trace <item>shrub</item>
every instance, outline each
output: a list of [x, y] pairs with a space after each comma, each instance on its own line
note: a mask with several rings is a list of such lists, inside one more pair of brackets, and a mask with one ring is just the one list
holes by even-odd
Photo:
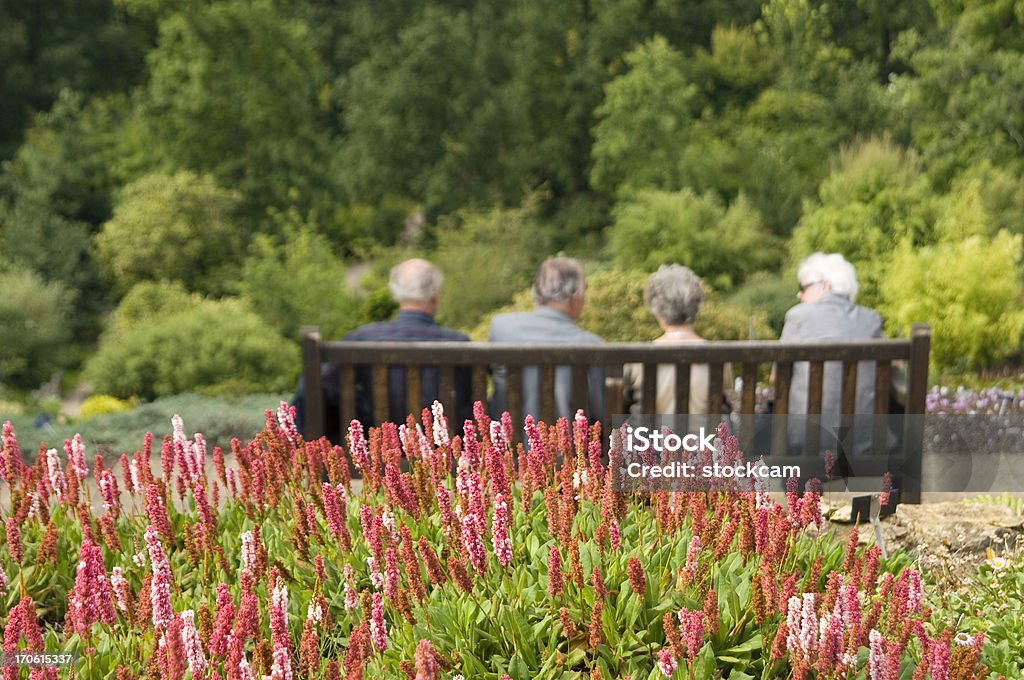
[[237, 300], [199, 301], [192, 308], [152, 319], [103, 340], [98, 351], [87, 363], [85, 374], [95, 390], [121, 398], [138, 397], [147, 400], [197, 389], [224, 386], [231, 391], [285, 391], [292, 387], [299, 368], [299, 355], [296, 343], [282, 338]]
[[523, 207], [512, 209], [495, 209], [488, 212], [463, 211], [443, 221], [437, 229], [437, 246], [430, 259], [444, 272], [447, 281], [442, 290], [438, 317], [441, 322], [457, 328], [470, 327], [489, 311], [508, 303], [516, 292], [530, 285], [538, 265], [548, 252], [548, 237], [535, 219], [536, 205], [529, 200]]
[[781, 334], [786, 312], [797, 303], [796, 296], [797, 283], [795, 277], [787, 277], [783, 275], [759, 274], [754, 276], [727, 298], [729, 302], [748, 308], [759, 310], [763, 313], [775, 338]]
[[640, 191], [620, 201], [614, 210], [614, 222], [609, 229], [609, 252], [619, 268], [653, 271], [662, 264], [676, 262], [690, 267], [710, 285], [719, 290], [729, 290], [752, 274], [776, 266], [782, 257], [776, 240], [763, 228], [760, 216], [742, 194], [726, 208], [712, 191], [699, 196], [688, 188], [677, 192], [648, 190]]
[[313, 324], [320, 326], [323, 338], [335, 338], [358, 324], [357, 305], [346, 283], [345, 268], [342, 262], [332, 251], [331, 243], [326, 237], [307, 228], [288, 228], [280, 240], [265, 235], [256, 237], [242, 269], [240, 292], [250, 308], [286, 338], [298, 338], [300, 325]]
[[131, 183], [124, 189], [111, 219], [104, 224], [96, 239], [97, 257], [105, 266], [120, 291], [125, 291], [142, 280], [165, 280], [181, 282], [189, 291], [219, 295], [227, 292], [233, 277], [225, 268], [235, 263], [240, 251], [240, 226], [234, 218], [241, 199], [237, 193], [218, 187], [211, 178], [181, 171], [173, 175], [148, 175]]
[[94, 394], [85, 399], [81, 405], [79, 412], [79, 418], [83, 420], [87, 420], [103, 415], [122, 412], [132, 408], [132, 402], [129, 400], [123, 400], [107, 394]]
[[0, 366], [0, 384], [22, 389], [32, 389], [50, 378], [52, 374], [65, 366], [65, 344], [70, 341], [68, 323], [72, 307], [72, 294], [60, 283], [43, 281], [38, 275], [26, 269], [17, 268], [0, 272]]
[[1024, 330], [1024, 311], [1019, 300], [1020, 286], [1017, 271], [1023, 237], [1002, 232], [994, 238], [971, 236], [962, 241], [948, 242], [917, 249], [905, 242], [894, 252], [882, 283], [882, 301], [879, 307], [890, 334], [907, 334], [913, 322], [929, 322], [933, 327], [931, 362], [936, 368], [988, 366], [1007, 358], [1019, 350]]
[[133, 286], [120, 302], [111, 316], [111, 321], [107, 333], [107, 337], [129, 330], [145, 322], [192, 308], [202, 300], [201, 296], [187, 292], [180, 282], [168, 282], [144, 281]]

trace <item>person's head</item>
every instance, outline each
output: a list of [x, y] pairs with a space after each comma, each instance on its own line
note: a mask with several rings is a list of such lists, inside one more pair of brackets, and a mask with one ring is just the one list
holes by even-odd
[[815, 302], [830, 292], [845, 297], [854, 303], [858, 290], [855, 267], [840, 254], [816, 252], [804, 259], [799, 266], [797, 274], [799, 285], [798, 298], [803, 302]]
[[436, 312], [439, 293], [443, 280], [442, 272], [436, 266], [424, 259], [414, 258], [395, 265], [390, 271], [389, 288], [392, 296], [402, 310], [424, 311], [432, 314]]
[[692, 324], [697, 316], [704, 292], [703, 284], [700, 278], [688, 267], [679, 264], [661, 265], [656, 272], [650, 275], [644, 293], [644, 303], [663, 327]]
[[553, 257], [543, 262], [537, 273], [532, 290], [534, 300], [537, 305], [549, 307], [562, 311], [575, 320], [579, 318], [583, 308], [586, 286], [585, 277], [581, 263], [575, 259], [563, 257]]

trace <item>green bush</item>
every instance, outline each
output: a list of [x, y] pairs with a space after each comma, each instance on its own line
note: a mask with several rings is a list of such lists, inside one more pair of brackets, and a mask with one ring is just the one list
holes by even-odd
[[299, 328], [306, 323], [320, 326], [324, 338], [334, 338], [355, 327], [358, 323], [357, 306], [346, 284], [344, 264], [334, 253], [330, 242], [326, 237], [307, 228], [288, 228], [281, 239], [259, 235], [253, 242], [250, 255], [244, 264], [240, 283], [241, 295], [251, 309], [286, 338], [298, 338]]
[[134, 285], [120, 302], [112, 314], [107, 336], [129, 330], [145, 322], [192, 308], [202, 300], [201, 296], [187, 292], [180, 282], [167, 282], [145, 281]]
[[219, 187], [207, 176], [198, 177], [189, 171], [171, 175], [147, 175], [125, 187], [113, 215], [96, 238], [97, 256], [122, 292], [141, 281], [152, 280], [180, 281], [188, 290], [210, 294], [224, 294], [233, 278], [225, 269], [234, 263], [240, 251], [240, 226], [234, 218], [241, 199], [237, 193]]
[[512, 209], [495, 209], [488, 212], [463, 211], [443, 221], [437, 230], [437, 246], [430, 258], [444, 273], [446, 282], [442, 290], [438, 318], [446, 325], [458, 328], [470, 328], [486, 313], [510, 302], [516, 292], [530, 285], [538, 265], [549, 254], [547, 232], [540, 227], [535, 217], [536, 205], [528, 201], [523, 207]]
[[87, 363], [85, 375], [96, 391], [123, 398], [136, 396], [146, 400], [197, 389], [222, 387], [229, 392], [285, 391], [292, 387], [299, 368], [299, 353], [296, 343], [284, 339], [237, 300], [200, 301], [193, 308], [155, 318], [126, 330], [115, 337], [104, 338], [97, 353]]
[[609, 252], [619, 268], [653, 271], [662, 264], [676, 262], [690, 267], [710, 285], [721, 291], [729, 290], [755, 272], [775, 268], [781, 259], [781, 251], [775, 239], [764, 229], [760, 216], [742, 194], [727, 208], [712, 191], [699, 196], [688, 188], [677, 192], [643, 190], [619, 202], [613, 211], [614, 222], [609, 229]]
[[71, 339], [67, 323], [71, 310], [72, 294], [60, 283], [43, 281], [38, 275], [27, 269], [18, 268], [0, 273], [0, 384], [20, 389], [32, 389], [50, 378], [52, 374], [65, 366], [67, 357], [62, 350]]
[[894, 252], [882, 284], [882, 301], [879, 307], [890, 334], [907, 334], [913, 322], [928, 322], [933, 326], [931, 361], [936, 368], [988, 366], [1005, 359], [1019, 350], [1024, 329], [1024, 310], [1021, 306], [1017, 265], [1020, 259], [1022, 236], [1002, 232], [993, 238], [977, 235], [961, 240], [916, 249], [906, 241]]
[[745, 307], [763, 311], [774, 338], [781, 334], [786, 312], [797, 303], [796, 297], [797, 283], [795, 277], [790, 278], [783, 275], [757, 274], [727, 298], [729, 302]]

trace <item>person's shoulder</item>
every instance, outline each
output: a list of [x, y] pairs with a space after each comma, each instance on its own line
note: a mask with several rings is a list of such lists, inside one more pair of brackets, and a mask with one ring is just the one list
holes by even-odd
[[816, 311], [811, 304], [805, 303], [800, 303], [788, 309], [785, 315], [785, 321], [800, 319], [815, 315]]
[[490, 323], [499, 325], [515, 323], [527, 319], [534, 319], [537, 315], [536, 309], [531, 311], [522, 311], [506, 312], [495, 315]]
[[865, 326], [875, 327], [880, 330], [883, 324], [883, 320], [881, 314], [875, 309], [858, 305], [857, 310], [858, 314], [861, 318]]
[[438, 334], [443, 340], [454, 341], [468, 342], [470, 339], [468, 335], [460, 331], [442, 326], [437, 326], [437, 330]]
[[806, 319], [814, 315], [814, 310], [810, 309], [811, 305], [802, 303], [794, 306], [787, 310], [784, 317], [783, 335], [787, 327], [793, 328], [798, 325]]
[[594, 333], [578, 327], [578, 336], [581, 343], [588, 344], [598, 344], [606, 342], [604, 338]]
[[495, 315], [490, 322], [490, 334], [492, 335], [513, 329], [520, 328], [524, 322], [530, 321], [536, 317], [535, 312], [529, 311], [521, 311], [519, 312], [508, 312]]
[[362, 325], [350, 331], [342, 337], [342, 341], [361, 341], [373, 339], [375, 335], [379, 333], [381, 329], [387, 327], [391, 322], [382, 322], [378, 321]]

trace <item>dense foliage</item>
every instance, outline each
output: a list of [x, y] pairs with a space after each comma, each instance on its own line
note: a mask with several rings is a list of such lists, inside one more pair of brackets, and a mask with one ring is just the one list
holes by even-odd
[[[1019, 250], [999, 235], [1024, 233], [1023, 118], [1017, 95], [1024, 80], [1023, 19], [1014, 2], [909, 0], [896, 7], [873, 1], [837, 4], [816, 0], [608, 0], [575, 3], [406, 1], [331, 4], [317, 0], [219, 0], [175, 3], [162, 0], [59, 0], [0, 5], [0, 256], [4, 270], [32, 271], [41, 297], [60, 285], [71, 302], [66, 335], [53, 337], [54, 352], [30, 355], [19, 379], [1, 378], [6, 388], [29, 389], [60, 371], [75, 371], [95, 348], [109, 312], [138, 281], [166, 281], [214, 297], [240, 297], [284, 338], [292, 340], [298, 324], [315, 322], [336, 333], [387, 311], [378, 290], [336, 280], [346, 270], [412, 252], [441, 261], [449, 279], [440, 313], [449, 324], [469, 329], [527, 285], [536, 262], [556, 252], [648, 271], [671, 259], [690, 266], [721, 293], [759, 304], [766, 278], [789, 278], [798, 259], [814, 250], [839, 250], [859, 266], [864, 304], [882, 306], [892, 333], [914, 320], [942, 324], [951, 294], [963, 297], [983, 317], [1019, 314], [1021, 301], [968, 277], [955, 292], [916, 288], [928, 298], [910, 310], [893, 270], [906, 264], [926, 278], [976, 236]], [[1016, 323], [1000, 327], [998, 342], [975, 330], [938, 341], [937, 368], [987, 366], [1020, 354], [1021, 332]], [[1006, 287], [1020, 290], [1021, 258], [1006, 270]], [[768, 313], [777, 332], [778, 309]]]
[[[551, 427], [526, 420], [530, 451], [511, 447], [512, 421], [490, 421], [479, 407], [461, 436], [452, 437], [439, 406], [401, 429], [390, 423], [367, 434], [353, 421], [347, 450], [326, 441], [303, 443], [283, 402], [276, 419], [268, 409], [265, 430], [248, 444], [232, 443], [230, 456], [187, 433], [179, 417], [157, 451], [151, 435], [113, 470], [97, 456], [90, 481], [85, 446], [78, 435], [65, 443], [66, 458], [53, 448], [26, 465], [11, 423], [4, 425], [1, 472], [10, 492], [4, 514], [1, 614], [7, 617], [4, 649], [76, 652], [76, 675], [91, 678], [273, 677], [350, 678], [618, 678], [885, 678], [906, 675], [962, 679], [988, 677], [980, 659], [988, 650], [983, 633], [930, 611], [921, 574], [899, 554], [883, 560], [879, 547], [860, 548], [856, 530], [845, 543], [823, 530], [819, 486], [799, 495], [792, 484], [783, 505], [757, 491], [713, 482], [686, 492], [643, 494], [616, 491], [623, 451], [615, 445], [603, 463], [600, 427], [579, 416]], [[696, 454], [700, 461], [739, 462], [743, 456], [722, 425], [715, 449]], [[354, 470], [363, 478], [358, 489], [351, 483]]]
[[233, 300], [214, 301], [200, 300], [190, 307], [152, 318], [106, 338], [86, 366], [85, 374], [95, 390], [121, 398], [136, 396], [147, 399], [177, 394], [202, 388], [211, 393], [230, 394], [287, 390], [294, 385], [299, 359], [298, 343], [283, 338], [240, 302]]

